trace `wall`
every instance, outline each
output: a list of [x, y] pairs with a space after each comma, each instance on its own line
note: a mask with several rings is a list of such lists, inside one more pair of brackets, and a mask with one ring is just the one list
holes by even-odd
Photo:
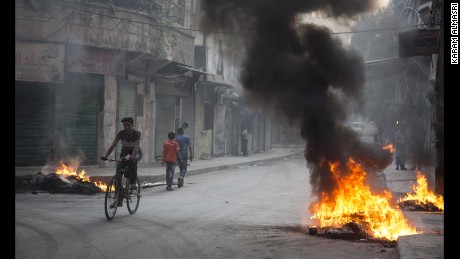
[[196, 125], [195, 126], [195, 142], [194, 147], [195, 155], [194, 153], [195, 159], [211, 159], [212, 151], [212, 129], [204, 130], [204, 104], [206, 100], [205, 93], [205, 87], [201, 86], [202, 87], [197, 87], [195, 103], [195, 115], [196, 113], [195, 121]]
[[190, 125], [189, 126], [185, 131], [185, 135], [186, 135], [190, 138], [192, 145], [192, 151], [194, 150], [195, 142], [195, 126], [196, 128], [195, 119], [195, 108], [194, 93], [189, 97], [185, 98], [181, 98], [181, 123], [186, 122]]
[[[82, 45], [147, 53], [154, 55], [159, 45], [156, 28], [153, 24], [157, 23], [151, 14], [134, 10], [116, 7], [111, 9], [109, 5], [94, 4], [88, 3], [83, 4], [79, 1], [61, 1], [57, 4], [47, 4], [44, 9], [35, 10], [28, 0], [16, 0], [16, 14], [22, 17], [57, 17], [48, 19], [44, 18], [39, 22], [34, 19], [16, 19], [15, 39], [19, 40], [64, 43], [72, 43]], [[182, 31], [165, 28], [166, 34], [169, 38], [172, 33], [180, 34], [180, 44], [161, 57], [168, 59], [173, 58], [188, 65], [193, 65], [193, 39], [192, 32], [186, 30]], [[99, 13], [105, 16], [99, 17], [93, 13]], [[89, 8], [91, 12], [81, 11]], [[61, 22], [63, 18], [68, 18], [65, 22]], [[59, 12], [59, 17], [55, 16]]]
[[[107, 75], [104, 78], [104, 98], [103, 115], [102, 130], [99, 131], [99, 152], [102, 156], [111, 144], [117, 133], [116, 131], [117, 117], [117, 97], [118, 93], [117, 88], [116, 77]], [[104, 162], [99, 160], [98, 163], [100, 166], [105, 167], [109, 165], [108, 162]]]

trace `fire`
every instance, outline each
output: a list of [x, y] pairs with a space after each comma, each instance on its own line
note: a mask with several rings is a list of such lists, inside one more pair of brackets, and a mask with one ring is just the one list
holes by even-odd
[[391, 144], [391, 143], [387, 145], [382, 148], [383, 150], [387, 150], [391, 153], [395, 153], [396, 150], [394, 149], [393, 144]]
[[370, 235], [376, 238], [382, 238], [390, 240], [395, 240], [400, 236], [417, 234], [416, 228], [409, 226], [401, 210], [390, 203], [392, 196], [390, 192], [386, 191], [380, 195], [373, 195], [369, 187], [365, 185], [366, 172], [362, 169], [361, 165], [357, 163], [350, 158], [346, 165], [348, 172], [341, 170], [338, 162], [329, 164], [333, 177], [337, 183], [337, 187], [331, 196], [323, 192], [320, 201], [311, 204], [310, 209], [313, 215], [311, 218], [319, 221], [320, 227], [333, 226], [341, 225], [352, 222], [358, 223], [367, 228]]
[[59, 175], [71, 176], [75, 176], [78, 179], [84, 182], [91, 182], [96, 186], [103, 191], [107, 190], [107, 185], [106, 185], [102, 182], [101, 181], [95, 182], [90, 181], [89, 177], [84, 175], [86, 174], [85, 170], [83, 170], [79, 173], [77, 173], [75, 169], [70, 166], [68, 166], [61, 162], [60, 167], [61, 168], [57, 168], [55, 173]]
[[417, 185], [413, 185], [412, 187], [415, 193], [408, 193], [405, 197], [401, 198], [398, 202], [413, 200], [417, 204], [426, 204], [431, 203], [439, 209], [444, 211], [444, 201], [442, 195], [436, 195], [428, 189], [427, 179], [425, 175], [418, 170], [417, 171]]

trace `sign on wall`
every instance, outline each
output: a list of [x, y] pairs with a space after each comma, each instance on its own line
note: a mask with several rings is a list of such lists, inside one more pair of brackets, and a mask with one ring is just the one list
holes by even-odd
[[156, 93], [158, 94], [175, 96], [180, 97], [184, 97], [186, 98], [191, 96], [191, 93], [192, 85], [190, 80], [182, 82], [177, 82], [173, 83], [160, 81], [156, 84]]
[[65, 46], [61, 44], [44, 43], [40, 43], [20, 41], [16, 41], [15, 48], [15, 80], [22, 81], [50, 82], [55, 83], [62, 83], [64, 80], [64, 68]]
[[67, 49], [67, 70], [74, 72], [80, 72], [101, 74], [114, 75], [125, 75], [125, 51], [109, 50], [105, 50], [86, 47], [75, 45], [69, 45]]

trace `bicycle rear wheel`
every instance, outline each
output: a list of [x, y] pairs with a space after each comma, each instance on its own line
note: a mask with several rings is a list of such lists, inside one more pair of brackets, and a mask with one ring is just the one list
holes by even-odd
[[119, 197], [117, 187], [116, 189], [117, 183], [117, 181], [115, 176], [113, 176], [110, 180], [107, 187], [105, 195], [105, 204], [104, 206], [106, 218], [109, 220], [113, 219], [116, 213], [117, 209], [118, 197]]
[[126, 201], [128, 210], [130, 214], [132, 214], [136, 213], [137, 210], [139, 205], [141, 195], [140, 194], [140, 184], [139, 179], [140, 178], [136, 177], [136, 181], [137, 187], [135, 190], [131, 190], [130, 188], [130, 184], [129, 180], [127, 180], [126, 185], [126, 189], [128, 193], [126, 197]]

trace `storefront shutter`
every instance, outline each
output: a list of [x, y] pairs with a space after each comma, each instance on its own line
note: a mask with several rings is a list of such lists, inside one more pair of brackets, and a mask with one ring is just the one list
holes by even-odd
[[68, 73], [66, 75], [65, 84], [56, 89], [55, 136], [55, 146], [56, 156], [59, 160], [68, 161], [75, 158], [80, 159], [80, 164], [85, 165], [91, 165], [96, 163], [97, 157], [97, 120], [98, 90], [102, 85], [103, 80], [102, 75], [90, 74]]
[[[127, 81], [123, 80], [118, 80], [118, 86], [119, 84], [118, 92], [118, 96], [117, 101], [118, 99], [117, 112], [117, 132], [124, 128], [121, 122], [121, 119], [125, 117], [132, 117], [135, 121], [136, 117], [136, 103], [137, 87], [137, 83]], [[121, 144], [119, 143], [116, 148], [115, 157], [119, 157], [121, 150]], [[139, 130], [138, 125], [134, 120], [134, 128]]]
[[213, 155], [216, 156], [224, 156], [225, 154], [225, 132], [226, 110], [226, 105], [224, 104], [217, 103], [215, 104], [216, 108], [215, 118], [214, 131], [214, 138]]
[[259, 140], [260, 142], [260, 115], [258, 114], [257, 113], [254, 117], [254, 121], [252, 131], [252, 151], [255, 153], [259, 152], [260, 145]]
[[48, 163], [51, 155], [52, 137], [52, 122], [54, 99], [54, 88], [61, 85], [41, 83], [16, 81], [15, 88], [15, 162], [16, 166], [41, 166]]
[[162, 156], [162, 146], [164, 142], [168, 139], [168, 132], [173, 131], [175, 132], [175, 97], [173, 96], [162, 95], [158, 95], [157, 102], [156, 110], [155, 133], [156, 131], [155, 140], [155, 157], [160, 160]]
[[264, 148], [265, 150], [269, 150], [273, 147], [271, 145], [272, 133], [272, 121], [270, 116], [265, 116], [265, 135]]

